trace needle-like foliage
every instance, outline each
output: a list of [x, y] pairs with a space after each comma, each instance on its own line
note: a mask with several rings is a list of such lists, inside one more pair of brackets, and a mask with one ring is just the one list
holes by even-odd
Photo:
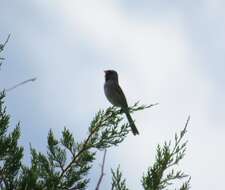
[[[45, 190], [52, 189], [77, 189], [82, 190], [86, 189], [90, 179], [87, 176], [90, 169], [95, 158], [95, 154], [97, 150], [102, 150], [112, 146], [116, 146], [124, 140], [130, 131], [130, 128], [128, 124], [123, 122], [123, 114], [120, 109], [113, 107], [109, 107], [108, 109], [99, 111], [95, 116], [90, 125], [87, 136], [82, 142], [76, 142], [72, 134], [68, 129], [64, 128], [61, 138], [57, 139], [54, 135], [52, 130], [49, 131], [48, 138], [47, 155], [36, 151], [33, 147], [31, 151], [32, 158], [31, 163], [31, 167], [23, 167], [23, 171], [21, 177], [21, 185], [20, 189], [28, 189], [32, 188]], [[147, 107], [135, 105], [130, 108], [136, 111], [145, 109]]]
[[[187, 131], [187, 127], [190, 117], [189, 117], [187, 121], [183, 130], [179, 134], [175, 134], [174, 140], [174, 144], [172, 144], [172, 141], [166, 142], [162, 145], [158, 145], [156, 150], [156, 154], [155, 161], [152, 167], [149, 167], [146, 174], [144, 174], [141, 181], [143, 186], [144, 190], [160, 190], [167, 189], [176, 181], [182, 180], [186, 178], [187, 180], [183, 182], [179, 190], [186, 190], [190, 189], [190, 176], [186, 174], [180, 170], [175, 169], [183, 158], [185, 154], [187, 145], [187, 141], [183, 140], [184, 136]], [[126, 186], [125, 179], [122, 179], [122, 173], [118, 167], [116, 171], [112, 171], [112, 190], [129, 190]]]
[[[45, 154], [38, 151], [31, 147], [31, 164], [29, 167], [21, 164], [23, 155], [23, 148], [18, 146], [18, 140], [20, 136], [19, 124], [11, 133], [7, 132], [9, 125], [9, 117], [3, 104], [4, 93], [0, 93], [0, 98], [0, 184], [1, 189], [6, 190], [10, 189], [21, 190], [50, 190], [48, 189], [57, 190], [73, 190], [71, 189], [83, 190], [87, 189], [88, 181], [89, 183], [88, 173], [92, 166], [97, 150], [102, 150], [112, 146], [116, 146], [124, 140], [130, 131], [129, 124], [123, 122], [123, 114], [120, 109], [113, 107], [98, 112], [95, 116], [90, 125], [86, 138], [82, 142], [77, 142], [71, 132], [66, 127], [62, 132], [61, 138], [56, 138], [52, 130], [49, 131], [48, 138], [47, 152]], [[189, 119], [188, 120], [185, 127], [178, 136], [176, 133], [173, 146], [171, 141], [165, 142], [163, 146], [158, 145], [157, 148], [156, 160], [152, 167], [150, 167], [142, 179], [142, 185], [145, 190], [158, 190], [168, 188], [175, 180], [189, 177], [180, 170], [176, 171], [174, 168], [184, 156], [186, 151], [187, 141], [183, 141]], [[112, 190], [129, 190], [126, 186], [125, 181], [122, 177], [122, 174], [119, 169], [112, 171]], [[186, 190], [190, 188], [190, 178], [180, 186], [180, 190]], [[129, 109], [132, 111], [138, 111], [147, 108], [147, 106], [139, 106], [136, 104]]]
[[128, 190], [128, 189], [126, 185], [126, 180], [121, 177], [123, 177], [122, 175], [122, 171], [121, 173], [119, 166], [116, 170], [116, 171], [111, 170], [112, 176], [112, 185], [111, 190]]
[[[0, 54], [1, 56], [1, 54], [4, 50], [5, 47], [9, 40], [10, 36], [10, 33], [4, 43], [0, 43]], [[2, 62], [3, 61], [5, 60], [5, 58], [0, 56], [0, 66], [1, 68]]]
[[13, 132], [8, 132], [10, 116], [6, 113], [6, 108], [3, 104], [3, 100], [5, 96], [4, 92], [3, 92], [1, 93], [0, 94], [0, 189], [4, 190], [5, 189], [14, 189], [17, 187], [18, 181], [18, 174], [20, 170], [21, 166], [21, 160], [23, 156], [23, 148], [18, 145], [18, 140], [20, 136], [20, 133], [19, 124], [11, 131]]
[[171, 185], [172, 185], [175, 180], [181, 180], [185, 178], [189, 179], [184, 183], [180, 189], [184, 190], [188, 190], [189, 188], [190, 177], [186, 174], [180, 170], [175, 170], [175, 168], [183, 158], [185, 154], [187, 145], [187, 141], [183, 141], [184, 136], [187, 131], [187, 126], [190, 119], [190, 117], [189, 117], [184, 128], [179, 134], [175, 134], [174, 140], [174, 144], [173, 145], [171, 141], [163, 143], [163, 146], [158, 145], [156, 150], [157, 154], [156, 155], [155, 162], [152, 167], [149, 168], [147, 172], [143, 177], [142, 180], [142, 184], [145, 190], [159, 190], [167, 188]]

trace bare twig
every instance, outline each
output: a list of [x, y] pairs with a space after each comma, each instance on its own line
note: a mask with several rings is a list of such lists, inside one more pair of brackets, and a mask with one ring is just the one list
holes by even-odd
[[99, 190], [100, 185], [102, 181], [104, 174], [104, 170], [105, 162], [106, 154], [107, 150], [105, 148], [102, 162], [101, 169], [101, 175], [100, 176], [96, 187], [95, 190]]
[[38, 78], [34, 77], [36, 78], [32, 78], [19, 83], [5, 90], [7, 92], [8, 92], [15, 89], [16, 88], [29, 82], [33, 82]]

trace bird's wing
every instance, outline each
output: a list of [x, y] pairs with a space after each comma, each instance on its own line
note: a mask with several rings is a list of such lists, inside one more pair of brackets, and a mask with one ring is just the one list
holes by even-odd
[[114, 92], [113, 92], [116, 99], [120, 107], [124, 109], [127, 109], [128, 107], [127, 101], [125, 96], [120, 86], [119, 85], [114, 83], [113, 86]]

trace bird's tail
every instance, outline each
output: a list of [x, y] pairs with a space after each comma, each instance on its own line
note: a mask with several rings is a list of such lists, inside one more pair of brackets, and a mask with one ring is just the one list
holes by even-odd
[[124, 113], [126, 114], [128, 121], [130, 125], [132, 131], [134, 135], [139, 135], [139, 133], [137, 129], [131, 116], [129, 112]]

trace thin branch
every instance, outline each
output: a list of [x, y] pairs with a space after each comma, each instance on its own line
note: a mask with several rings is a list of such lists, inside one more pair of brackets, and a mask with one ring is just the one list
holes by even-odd
[[62, 172], [60, 176], [59, 175], [59, 180], [61, 180], [61, 179], [67, 170], [71, 167], [74, 162], [76, 162], [77, 158], [79, 158], [79, 157], [82, 153], [88, 149], [87, 145], [90, 139], [95, 132], [95, 130], [91, 131], [91, 132], [88, 137], [85, 141], [82, 148], [77, 154], [78, 155], [75, 155], [71, 162], [68, 164]]
[[97, 130], [98, 131], [100, 126], [105, 125], [103, 124], [107, 119], [106, 117], [104, 120], [97, 124], [96, 125], [98, 126], [92, 127], [94, 128], [90, 130], [90, 133], [82, 145], [82, 147], [72, 159], [61, 173], [59, 177], [59, 181], [60, 181], [66, 172], [70, 169], [73, 164], [79, 161], [80, 154], [81, 155], [83, 155], [81, 154], [91, 148], [93, 148], [93, 146], [88, 145], [90, 140], [94, 134], [95, 134]]
[[11, 35], [12, 34], [9, 34], [5, 42], [3, 43], [5, 44], [0, 44], [0, 51], [3, 51], [4, 49], [4, 48], [8, 42]]
[[183, 138], [183, 134], [186, 132], [188, 124], [189, 124], [190, 119], [190, 115], [189, 115], [186, 121], [185, 126], [183, 130], [180, 132], [182, 133], [176, 143], [173, 150], [172, 151], [172, 155], [176, 154], [175, 153], [175, 151], [182, 138]]
[[8, 42], [10, 38], [11, 34], [9, 34], [6, 40], [3, 45], [5, 47]]
[[95, 190], [99, 190], [100, 185], [102, 181], [104, 174], [104, 170], [105, 162], [106, 154], [107, 150], [105, 148], [102, 162], [101, 169], [101, 175], [100, 176], [96, 187]]
[[149, 108], [159, 105], [159, 103], [156, 103], [145, 106], [147, 105], [144, 105], [138, 106], [139, 102], [138, 100], [132, 107], [129, 107], [129, 109], [130, 113], [141, 110], [148, 108]]
[[8, 92], [15, 89], [16, 88], [29, 82], [33, 82], [38, 78], [34, 77], [36, 78], [32, 78], [19, 83], [5, 90], [7, 92]]
[[[8, 42], [11, 35], [9, 34], [5, 42], [3, 43], [5, 44], [0, 44], [0, 54], [4, 49], [4, 48]], [[0, 57], [0, 60], [3, 61], [6, 59], [4, 57]], [[2, 63], [1, 61], [0, 64], [0, 68], [2, 64]]]

